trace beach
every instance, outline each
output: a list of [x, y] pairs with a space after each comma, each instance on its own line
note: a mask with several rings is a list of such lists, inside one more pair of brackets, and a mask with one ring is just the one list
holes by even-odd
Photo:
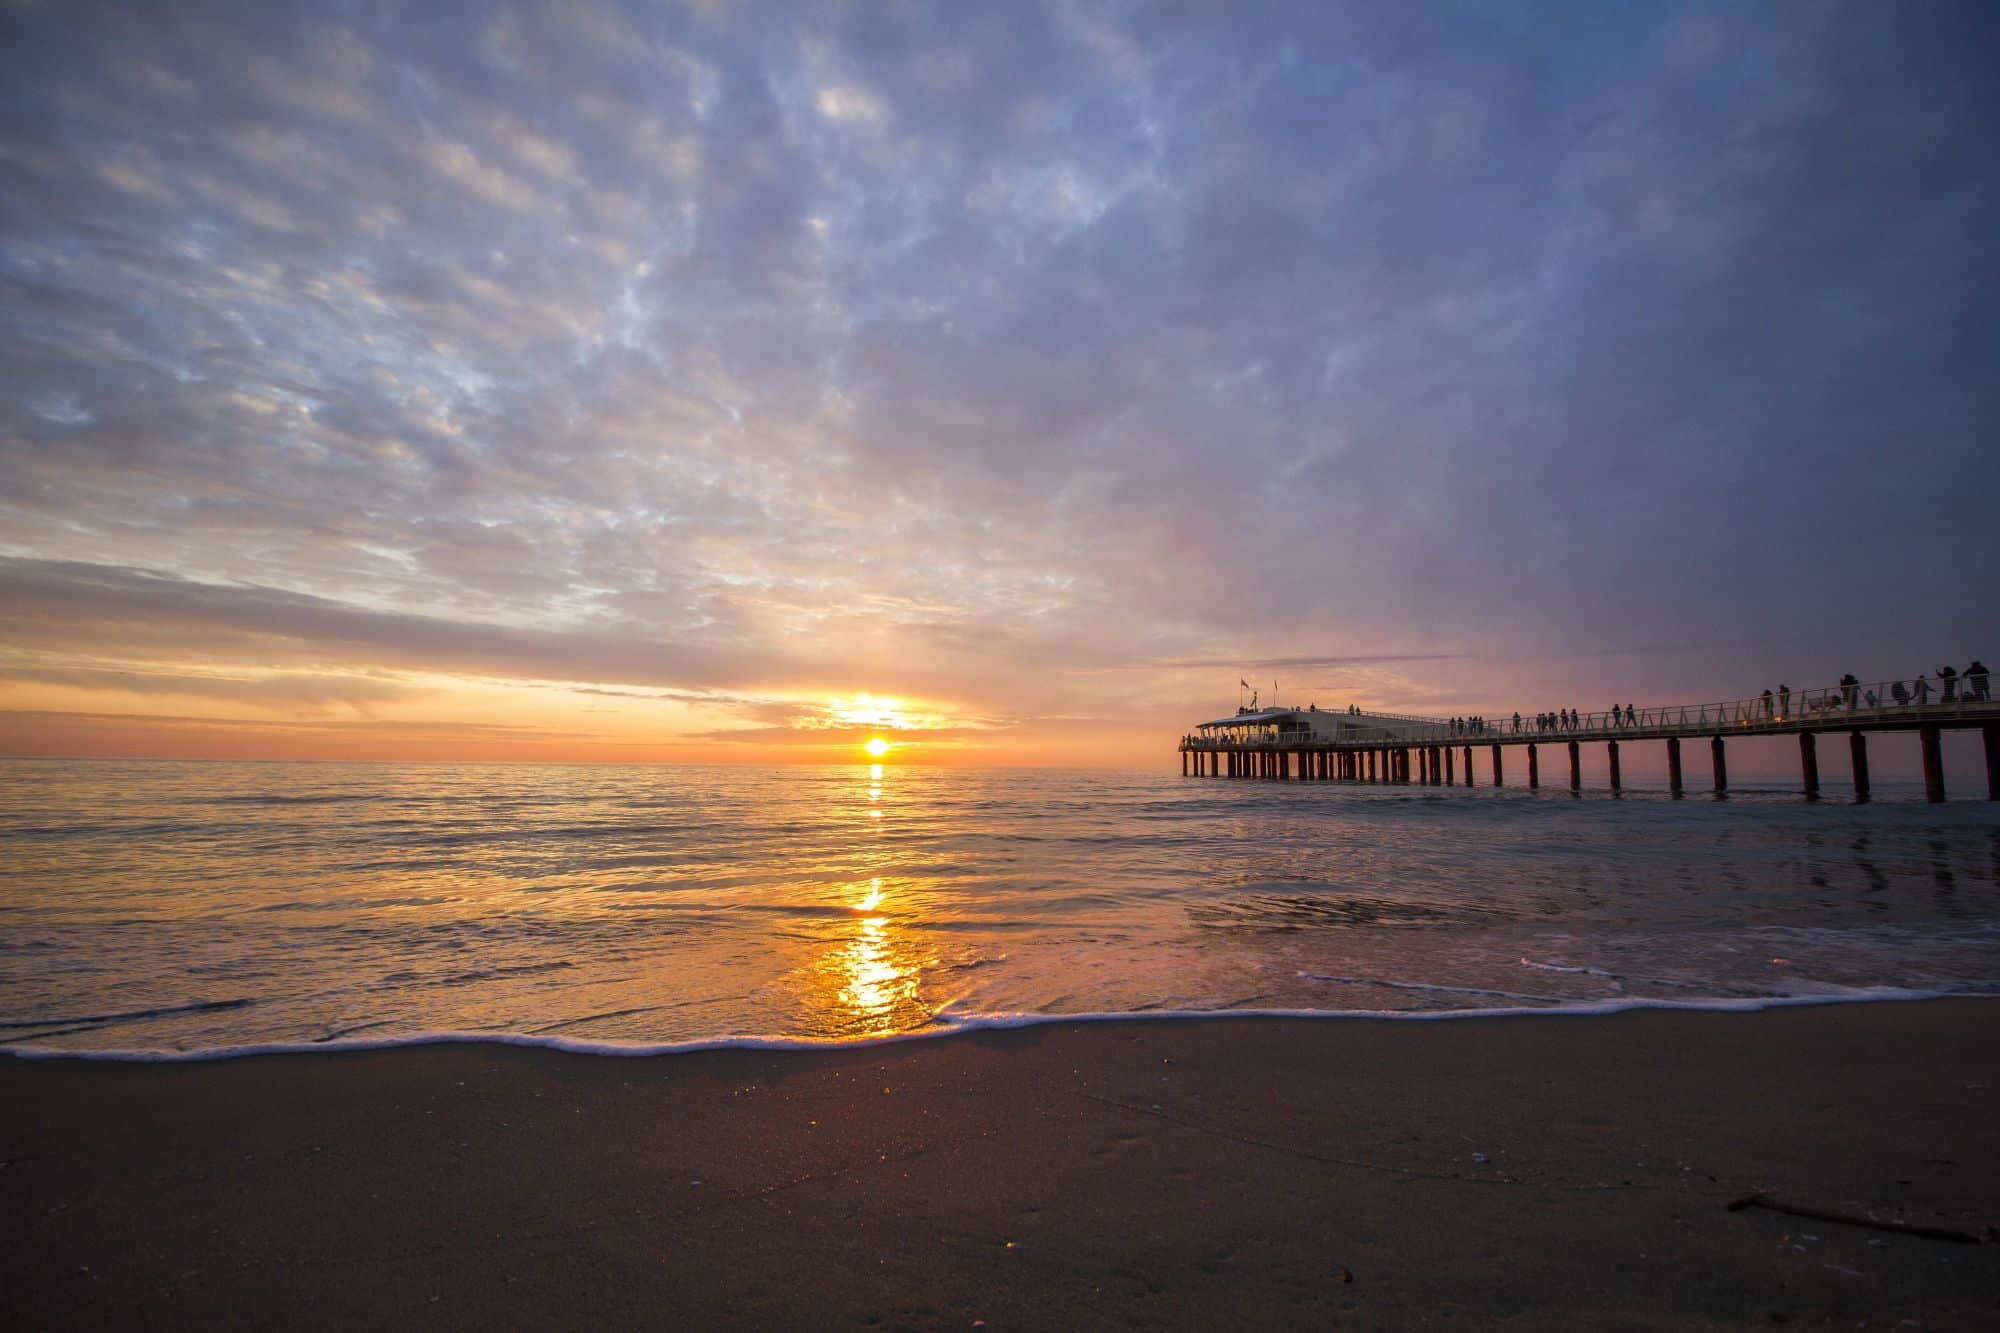
[[0, 1060], [0, 1322], [8, 1326], [576, 1326], [969, 1328], [1250, 1327], [1987, 1327], [2000, 1315], [2000, 1247], [1728, 1204], [1756, 1194], [1776, 1203], [1983, 1236], [2000, 1218], [2000, 1031], [1993, 1002], [1963, 999], [1709, 1012], [1665, 1011], [1412, 1021], [1359, 1018], [1070, 1022], [802, 1052], [734, 1048], [636, 1059], [474, 1043], [187, 1062]]

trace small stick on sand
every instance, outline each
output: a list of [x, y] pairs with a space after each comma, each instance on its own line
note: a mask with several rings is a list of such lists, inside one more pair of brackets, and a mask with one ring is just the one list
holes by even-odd
[[1959, 1243], [1980, 1244], [1983, 1237], [1971, 1232], [1951, 1228], [1935, 1227], [1892, 1220], [1884, 1220], [1776, 1200], [1760, 1194], [1752, 1194], [1730, 1202], [1727, 1206], [1728, 1211], [1740, 1211], [1753, 1206], [1810, 1219], [1846, 1224]]

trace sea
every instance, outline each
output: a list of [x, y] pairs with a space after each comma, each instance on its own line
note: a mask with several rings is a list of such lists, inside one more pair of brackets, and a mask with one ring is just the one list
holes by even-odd
[[1056, 1019], [1254, 1012], [1435, 1018], [1498, 1012], [1594, 1012], [1639, 1006], [1725, 1007], [2000, 993], [2000, 808], [1978, 800], [1928, 805], [1917, 787], [1883, 783], [1868, 804], [1750, 788], [1713, 795], [1226, 781], [1157, 773], [956, 769], [890, 764], [789, 768], [24, 760], [0, 762], [0, 1048], [160, 1059], [473, 1037], [617, 1053], [730, 1044], [799, 1045], [915, 1036]]

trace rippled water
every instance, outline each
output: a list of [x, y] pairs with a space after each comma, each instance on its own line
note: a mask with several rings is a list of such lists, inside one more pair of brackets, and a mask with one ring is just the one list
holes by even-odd
[[841, 1038], [910, 1030], [968, 1015], [1235, 1008], [1409, 1010], [1555, 1006], [1616, 998], [1762, 998], [1889, 987], [1944, 992], [2000, 990], [2000, 814], [1987, 803], [1806, 803], [1791, 793], [1736, 793], [1731, 799], [1203, 781], [1165, 775], [857, 767], [766, 769], [586, 766], [15, 762], [0, 768], [0, 1044], [65, 1049], [177, 1049], [473, 1030], [629, 1043], [760, 1035]]

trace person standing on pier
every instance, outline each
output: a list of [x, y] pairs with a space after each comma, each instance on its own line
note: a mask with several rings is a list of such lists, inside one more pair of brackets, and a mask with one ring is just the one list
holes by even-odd
[[1768, 719], [1775, 717], [1773, 692], [1767, 687], [1762, 694], [1764, 716]]
[[1988, 670], [1979, 659], [1974, 658], [1966, 670], [1965, 677], [1972, 700], [1983, 702], [1990, 701], [1990, 678]]
[[1856, 706], [1859, 682], [1852, 672], [1843, 674], [1839, 681], [1846, 707], [1851, 710]]
[[1914, 701], [1917, 705], [1921, 706], [1927, 703], [1931, 688], [1927, 677], [1920, 674], [1912, 683]]
[[1957, 690], [1958, 672], [1948, 664], [1937, 672], [1941, 687], [1941, 703], [1955, 703], [1958, 699]]

